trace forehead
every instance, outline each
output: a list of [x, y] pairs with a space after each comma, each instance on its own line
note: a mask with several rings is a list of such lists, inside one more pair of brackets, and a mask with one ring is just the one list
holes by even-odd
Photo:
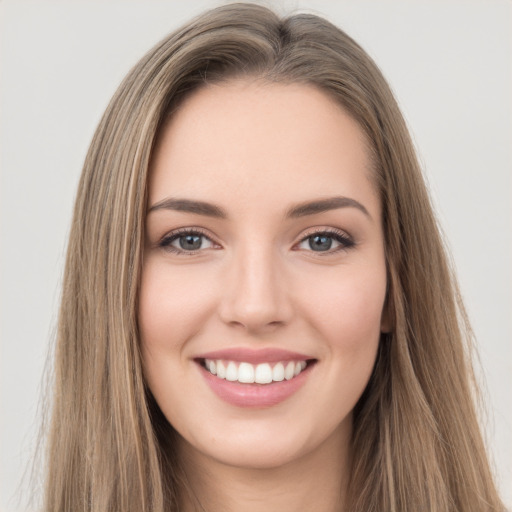
[[277, 201], [303, 201], [315, 196], [350, 195], [354, 197], [373, 194], [372, 201], [376, 201], [372, 179], [371, 161], [365, 136], [358, 124], [335, 100], [314, 86], [302, 84], [273, 84], [243, 80], [239, 80], [203, 87], [186, 99], [163, 128], [154, 151], [150, 173], [149, 194], [151, 203], [170, 195], [191, 195], [198, 199], [226, 201], [233, 200], [233, 194], [244, 194], [247, 201], [273, 198]]

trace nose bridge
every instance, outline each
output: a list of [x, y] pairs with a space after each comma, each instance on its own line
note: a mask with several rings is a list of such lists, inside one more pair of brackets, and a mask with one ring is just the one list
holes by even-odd
[[287, 295], [285, 277], [280, 264], [279, 258], [271, 244], [253, 243], [243, 243], [234, 251], [230, 264], [228, 281], [223, 297], [221, 310], [223, 319], [228, 324], [243, 326], [247, 329], [253, 331], [266, 328], [287, 322], [290, 316], [291, 308]]

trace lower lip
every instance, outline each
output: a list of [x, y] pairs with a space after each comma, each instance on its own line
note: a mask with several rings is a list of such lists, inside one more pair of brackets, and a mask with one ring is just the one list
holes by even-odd
[[199, 365], [201, 372], [207, 383], [215, 394], [224, 401], [237, 407], [258, 408], [272, 407], [284, 401], [297, 392], [303, 386], [311, 371], [313, 364], [308, 362], [308, 366], [298, 375], [290, 380], [286, 380], [269, 384], [246, 384], [230, 381], [216, 377], [207, 370], [201, 365]]

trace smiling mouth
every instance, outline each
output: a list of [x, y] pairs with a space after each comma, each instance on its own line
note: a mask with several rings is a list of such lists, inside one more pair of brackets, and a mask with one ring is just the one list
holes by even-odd
[[218, 359], [207, 359], [205, 358], [198, 361], [204, 369], [218, 378], [231, 382], [237, 382], [243, 384], [271, 384], [276, 382], [289, 381], [301, 374], [304, 370], [315, 363], [315, 359], [295, 361], [281, 361], [270, 363], [266, 362], [257, 364], [241, 361], [233, 361]]

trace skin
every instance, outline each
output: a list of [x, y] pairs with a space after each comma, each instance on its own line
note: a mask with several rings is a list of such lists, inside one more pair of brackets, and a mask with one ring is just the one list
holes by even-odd
[[[384, 308], [386, 292], [386, 270], [379, 198], [375, 189], [366, 142], [361, 128], [337, 103], [313, 86], [297, 84], [287, 85], [238, 80], [202, 88], [189, 97], [163, 129], [156, 148], [150, 171], [147, 236], [140, 293], [139, 319], [145, 375], [150, 388], [163, 413], [181, 436], [178, 447], [196, 502], [184, 496], [183, 510], [194, 510], [198, 503], [209, 511], [222, 510], [341, 511], [346, 482], [349, 471], [352, 412], [372, 373], [381, 331], [388, 329]], [[303, 386], [288, 399], [269, 408], [241, 408], [222, 401], [207, 385], [195, 358], [198, 354], [231, 347], [278, 348], [303, 353], [316, 360]], [[224, 211], [226, 218], [153, 207], [171, 197], [212, 203]], [[287, 217], [287, 212], [297, 204], [342, 196], [358, 202], [364, 208], [348, 205], [297, 217]], [[187, 253], [179, 252], [179, 237], [169, 245], [170, 235], [188, 227], [205, 234], [200, 249]], [[314, 252], [308, 241], [313, 231], [332, 236], [333, 229], [351, 242], [346, 246], [332, 238], [331, 250]]]

